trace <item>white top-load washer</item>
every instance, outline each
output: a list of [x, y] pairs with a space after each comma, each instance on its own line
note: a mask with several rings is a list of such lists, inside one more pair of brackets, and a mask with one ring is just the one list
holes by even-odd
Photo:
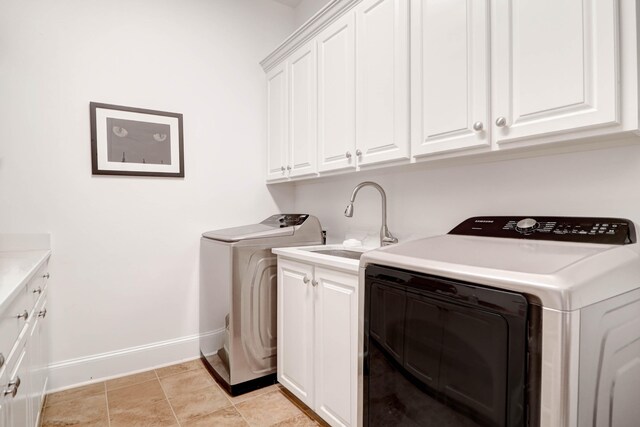
[[[384, 294], [378, 282], [396, 291], [412, 295], [422, 293], [434, 303], [423, 307], [439, 306], [436, 318], [451, 310], [442, 307], [455, 299], [469, 314], [475, 309], [501, 315], [474, 290], [502, 292], [523, 297], [526, 301], [520, 309], [528, 325], [523, 331], [527, 348], [523, 370], [523, 397], [514, 398], [512, 406], [520, 406], [516, 423], [506, 408], [506, 415], [494, 410], [503, 406], [480, 402], [476, 396], [487, 395], [487, 390], [463, 391], [465, 385], [440, 384], [431, 388], [426, 379], [421, 386], [439, 402], [473, 420], [478, 425], [528, 425], [533, 422], [542, 426], [640, 426], [640, 285], [640, 251], [632, 221], [617, 218], [521, 217], [474, 217], [463, 222], [446, 235], [414, 240], [364, 253], [360, 265], [361, 284], [367, 282], [364, 309], [365, 425], [378, 425], [367, 418], [367, 410], [375, 417], [375, 405], [399, 397], [375, 396], [368, 402], [367, 378], [376, 362], [366, 360], [372, 347], [379, 346], [383, 354], [390, 346], [371, 329], [388, 310], [377, 300], [371, 303], [373, 293]], [[415, 383], [421, 380], [394, 351], [397, 368]], [[444, 368], [424, 367], [424, 378], [438, 378]], [[475, 351], [472, 344], [466, 343], [468, 355], [459, 354], [450, 357], [463, 359], [474, 354], [491, 354], [483, 350]], [[441, 342], [428, 350], [445, 356], [447, 350]], [[394, 340], [413, 334], [407, 326], [405, 332], [394, 332]], [[410, 325], [409, 314], [396, 313], [394, 317], [403, 316], [404, 325]], [[401, 346], [408, 355], [408, 337]], [[443, 287], [442, 283], [453, 284], [462, 288]], [[457, 399], [451, 390], [457, 388], [461, 398]], [[455, 334], [444, 327], [444, 336]], [[435, 425], [426, 421], [418, 425]]]

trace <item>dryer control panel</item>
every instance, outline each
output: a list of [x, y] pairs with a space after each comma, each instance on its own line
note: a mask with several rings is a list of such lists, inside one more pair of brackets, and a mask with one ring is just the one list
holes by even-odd
[[467, 219], [451, 230], [448, 234], [539, 240], [623, 245], [636, 242], [634, 223], [626, 219], [594, 217], [541, 217], [531, 216], [516, 217], [498, 216], [496, 217], [474, 217]]
[[308, 214], [276, 214], [278, 215], [273, 215], [266, 219], [261, 222], [262, 224], [278, 228], [281, 228], [302, 225], [309, 216]]

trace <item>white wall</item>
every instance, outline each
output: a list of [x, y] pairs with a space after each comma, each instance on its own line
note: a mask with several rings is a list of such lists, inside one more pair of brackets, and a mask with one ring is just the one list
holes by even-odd
[[[259, 0], [63, 0], [2, 0], [0, 24], [0, 232], [52, 232], [50, 323], [52, 328], [53, 388], [197, 356], [198, 243], [202, 231], [258, 221], [275, 212], [291, 210], [292, 194], [285, 188], [268, 189], [264, 184], [266, 98], [263, 72], [258, 63], [293, 30], [293, 9], [274, 2]], [[184, 113], [185, 179], [91, 176], [89, 110], [90, 101]], [[128, 351], [137, 346], [152, 346], [146, 350]]]
[[295, 27], [298, 28], [303, 24], [317, 12], [332, 0], [302, 0], [299, 5], [295, 9], [295, 15], [294, 19]]
[[352, 174], [321, 181], [302, 182], [296, 185], [295, 209], [317, 215], [328, 232], [328, 242], [342, 242], [345, 233], [361, 229], [366, 232], [378, 234], [380, 226], [380, 196], [373, 188], [364, 188], [358, 193], [354, 206], [354, 217], [346, 218], [343, 214], [354, 186], [365, 180], [377, 181], [386, 190], [388, 201], [388, 227], [401, 241], [411, 236], [443, 234], [468, 217], [479, 215], [528, 215], [605, 216], [629, 218], [640, 225], [640, 145], [487, 163], [480, 163], [451, 166], [418, 165], [397, 169]]

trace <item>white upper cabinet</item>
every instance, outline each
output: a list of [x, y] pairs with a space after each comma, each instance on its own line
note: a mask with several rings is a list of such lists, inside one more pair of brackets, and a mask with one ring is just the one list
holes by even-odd
[[490, 91], [489, 80], [489, 0], [411, 0], [412, 48], [411, 54], [412, 70], [412, 154], [416, 156], [490, 145], [489, 102]]
[[288, 133], [287, 129], [288, 125], [288, 117], [287, 63], [286, 62], [277, 66], [267, 74], [267, 98], [268, 102], [267, 113], [267, 180], [287, 179], [287, 161]]
[[356, 155], [359, 166], [395, 160], [410, 158], [409, 131], [409, 5], [407, 0], [365, 0], [356, 7], [356, 121], [357, 125], [356, 144]]
[[313, 40], [293, 53], [291, 57], [274, 68], [267, 74], [268, 118], [268, 161], [267, 180], [272, 182], [282, 181], [294, 177], [317, 174], [317, 82], [316, 45]]
[[619, 69], [619, 0], [551, 0], [517, 1], [495, 0], [493, 14], [492, 54], [493, 66], [493, 120], [494, 138], [499, 145], [529, 137], [618, 124], [620, 102], [618, 85]]
[[344, 169], [356, 169], [355, 150], [356, 121], [355, 112], [355, 21], [353, 13], [348, 13], [338, 19], [321, 32], [317, 38], [318, 64], [318, 171], [326, 171]]
[[290, 173], [291, 177], [315, 174], [317, 170], [317, 82], [316, 49], [315, 39], [313, 40], [293, 54], [289, 61], [289, 99], [290, 107], [289, 140], [289, 164], [291, 168]]
[[640, 6], [638, 1], [606, 0], [340, 0], [318, 13], [262, 62], [267, 74], [269, 94], [268, 135], [269, 146], [268, 181], [272, 182], [401, 163], [534, 146], [571, 143], [575, 147], [588, 138], [590, 145], [618, 138], [640, 135], [640, 89], [638, 21]]

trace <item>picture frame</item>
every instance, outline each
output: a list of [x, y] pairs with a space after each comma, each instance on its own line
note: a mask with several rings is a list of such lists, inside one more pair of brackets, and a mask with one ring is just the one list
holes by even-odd
[[90, 102], [92, 175], [114, 175], [160, 177], [184, 177], [183, 118], [182, 114], [93, 102]]

